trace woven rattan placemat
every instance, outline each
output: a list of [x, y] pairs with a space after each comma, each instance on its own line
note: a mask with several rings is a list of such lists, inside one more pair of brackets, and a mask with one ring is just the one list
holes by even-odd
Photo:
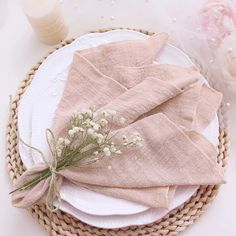
[[[79, 235], [83, 236], [92, 235], [101, 235], [105, 236], [116, 235], [120, 235], [124, 236], [129, 235], [135, 236], [150, 235], [176, 235], [194, 222], [206, 210], [208, 206], [213, 200], [217, 194], [219, 186], [201, 186], [196, 193], [191, 199], [174, 210], [160, 220], [152, 224], [115, 229], [104, 229], [93, 227], [82, 222], [68, 214], [61, 211], [54, 213], [52, 217], [44, 205], [36, 205], [29, 210], [34, 218], [52, 235], [67, 236], [74, 236]], [[74, 41], [71, 39], [63, 42], [51, 51], [30, 70], [21, 84], [16, 95], [12, 101], [10, 112], [9, 121], [7, 128], [7, 155], [6, 157], [8, 169], [13, 184], [17, 179], [25, 170], [18, 151], [18, 138], [16, 133], [17, 127], [18, 107], [21, 97], [24, 93], [34, 77], [34, 75], [44, 60], [52, 53], [56, 50]], [[220, 165], [224, 167], [226, 166], [228, 156], [229, 142], [226, 129], [225, 112], [223, 103], [218, 114], [220, 126], [219, 135], [218, 155], [217, 159]], [[149, 35], [154, 34], [144, 30], [136, 30], [142, 33]], [[98, 30], [97, 32], [104, 32], [112, 29]]]

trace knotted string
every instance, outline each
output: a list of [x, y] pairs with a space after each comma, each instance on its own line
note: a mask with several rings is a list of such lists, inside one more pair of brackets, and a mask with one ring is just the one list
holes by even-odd
[[57, 179], [58, 179], [57, 164], [58, 162], [56, 150], [56, 143], [55, 138], [51, 130], [50, 129], [46, 129], [46, 137], [47, 141], [51, 154], [51, 159], [52, 160], [48, 161], [45, 156], [39, 149], [32, 146], [28, 144], [19, 137], [20, 142], [24, 144], [26, 146], [39, 153], [43, 160], [46, 165], [47, 165], [50, 172], [50, 180], [46, 198], [46, 205], [47, 209], [51, 212], [56, 212], [59, 208], [61, 200], [60, 194], [59, 191], [59, 187]]
[[[53, 226], [52, 225], [53, 217], [53, 213], [57, 211], [59, 208], [61, 201], [61, 197], [59, 191], [59, 187], [57, 179], [58, 179], [57, 165], [57, 161], [56, 144], [55, 138], [51, 130], [50, 129], [46, 129], [46, 138], [51, 154], [51, 161], [48, 161], [44, 155], [39, 149], [32, 146], [23, 141], [19, 135], [19, 140], [26, 146], [39, 153], [45, 163], [48, 167], [51, 174], [50, 176], [50, 180], [47, 194], [46, 199], [46, 206], [50, 213], [49, 220], [50, 218], [50, 235], [52, 235]], [[50, 139], [51, 136], [51, 141]]]
[[50, 129], [46, 129], [46, 137], [47, 141], [51, 154], [51, 161], [48, 165], [49, 169], [51, 173], [51, 177], [48, 190], [46, 201], [46, 205], [48, 209], [52, 212], [54, 212], [58, 210], [60, 205], [61, 199], [59, 191], [58, 180], [57, 182], [58, 176], [57, 168], [58, 158], [56, 150], [56, 140], [53, 133]]

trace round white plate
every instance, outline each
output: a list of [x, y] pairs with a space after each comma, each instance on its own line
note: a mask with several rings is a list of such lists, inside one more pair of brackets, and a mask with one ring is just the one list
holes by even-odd
[[188, 187], [182, 186], [177, 188], [174, 199], [170, 206], [170, 209], [152, 208], [140, 213], [129, 215], [107, 216], [96, 216], [87, 214], [75, 208], [69, 204], [65, 202], [61, 205], [60, 209], [64, 211], [69, 213], [75, 217], [86, 223], [97, 227], [104, 228], [119, 228], [128, 226], [133, 225], [142, 225], [151, 223], [156, 221], [164, 216], [172, 209], [177, 207], [187, 200], [185, 196], [192, 196], [196, 191], [197, 187], [190, 186]]
[[[54, 113], [63, 91], [68, 72], [69, 67], [72, 61], [73, 54], [75, 50], [87, 48], [109, 42], [130, 39], [143, 39], [148, 36], [134, 31], [121, 30], [104, 33], [88, 34], [79, 38], [71, 44], [64, 47], [56, 51], [45, 60], [38, 70], [33, 81], [22, 98], [19, 109], [19, 129], [21, 137], [28, 143], [43, 150], [45, 154], [48, 154], [48, 148], [46, 144], [44, 130], [51, 126]], [[62, 187], [61, 192], [63, 201], [61, 209], [75, 215], [78, 218], [90, 224], [100, 227], [108, 228], [119, 227], [136, 224], [150, 223], [162, 217], [162, 213], [166, 214], [168, 211], [159, 209], [151, 210], [144, 206], [127, 201], [106, 196], [72, 185], [71, 183], [65, 182]], [[168, 44], [157, 58], [157, 63], [164, 63], [175, 64], [185, 66], [191, 66], [192, 62], [182, 51]], [[42, 161], [36, 153], [32, 153], [29, 149], [20, 145], [20, 154], [25, 165], [28, 169], [35, 163]], [[212, 143], [216, 144], [218, 136], [218, 122], [216, 118], [203, 133]], [[186, 187], [186, 191], [181, 187], [184, 194], [179, 202], [178, 194], [175, 195], [174, 202], [181, 204], [189, 198], [195, 191], [197, 187]], [[132, 217], [126, 216], [122, 222], [121, 218], [129, 214], [141, 214], [134, 222]], [[115, 215], [109, 218], [109, 222], [101, 217], [108, 215]], [[178, 206], [174, 203], [170, 210]], [[94, 214], [93, 216], [84, 213]], [[33, 129], [33, 136], [31, 133]]]

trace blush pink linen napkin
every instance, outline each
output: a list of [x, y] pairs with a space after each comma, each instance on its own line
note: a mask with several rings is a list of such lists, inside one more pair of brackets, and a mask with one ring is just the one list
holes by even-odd
[[[52, 128], [56, 137], [65, 136], [67, 122], [75, 111], [93, 106], [98, 111], [105, 109], [112, 109], [117, 111], [118, 115], [126, 118], [126, 125], [117, 124], [114, 128], [118, 134], [113, 139], [119, 139], [122, 134], [131, 134], [135, 130], [139, 132], [143, 138], [143, 146], [125, 150], [119, 158], [106, 159], [87, 167], [65, 169], [59, 172], [60, 181], [65, 178], [78, 185], [103, 194], [136, 202], [152, 207], [168, 207], [174, 195], [176, 186], [185, 185], [211, 185], [224, 183], [224, 172], [216, 160], [217, 153], [215, 147], [205, 138], [200, 133], [212, 120], [221, 102], [221, 94], [199, 81], [199, 73], [192, 68], [186, 68], [170, 65], [160, 65], [153, 63], [158, 53], [164, 45], [167, 38], [166, 34], [157, 34], [146, 40], [136, 40], [105, 44], [96, 48], [88, 49], [75, 53], [72, 65], [62, 98], [56, 111]], [[14, 205], [20, 207], [28, 207], [35, 203], [43, 201], [50, 181], [46, 179], [30, 190], [15, 193], [12, 198]], [[27, 180], [27, 173], [36, 173], [45, 168], [45, 164], [42, 163], [25, 172], [18, 182], [17, 186]]]

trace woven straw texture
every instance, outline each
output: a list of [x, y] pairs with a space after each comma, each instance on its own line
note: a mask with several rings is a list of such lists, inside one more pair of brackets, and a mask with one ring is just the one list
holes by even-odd
[[[104, 229], [93, 227], [82, 222], [68, 214], [59, 210], [51, 216], [51, 214], [44, 205], [36, 205], [29, 210], [34, 218], [47, 230], [50, 235], [57, 236], [74, 236], [79, 235], [83, 236], [96, 235], [108, 236], [117, 235], [124, 236], [128, 235], [133, 236], [149, 235], [153, 236], [166, 235], [176, 235], [178, 234], [190, 225], [193, 224], [196, 219], [199, 218], [216, 196], [220, 186], [201, 186], [192, 198], [174, 210], [157, 222], [151, 224], [140, 226], [135, 226], [117, 229]], [[26, 76], [12, 101], [7, 129], [7, 154], [6, 158], [9, 174], [13, 184], [25, 170], [18, 151], [17, 123], [18, 109], [19, 101], [34, 77], [34, 75], [41, 64], [48, 56], [56, 50], [74, 41], [71, 39], [63, 42], [41, 60], [33, 67], [31, 69]], [[225, 167], [227, 163], [229, 143], [226, 124], [224, 104], [222, 105], [218, 114], [220, 123], [219, 138], [218, 155], [217, 159], [220, 165]], [[136, 30], [151, 36], [154, 33], [143, 30]], [[108, 29], [96, 31], [97, 32], [103, 32], [108, 31]]]

